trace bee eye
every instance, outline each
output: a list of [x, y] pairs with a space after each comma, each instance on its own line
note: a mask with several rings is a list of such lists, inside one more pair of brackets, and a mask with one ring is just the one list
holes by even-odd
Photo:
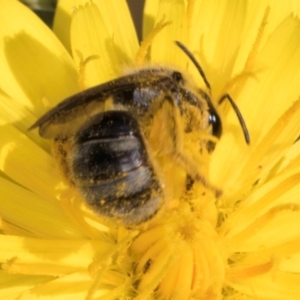
[[220, 137], [222, 133], [222, 126], [220, 118], [216, 112], [214, 111], [209, 110], [209, 124], [213, 125], [212, 126], [212, 135], [216, 137], [220, 138]]
[[181, 85], [184, 81], [183, 77], [181, 73], [177, 71], [174, 71], [172, 74], [173, 79], [178, 83], [181, 83]]
[[[208, 121], [212, 128], [211, 134], [216, 137], [219, 138], [221, 137], [222, 131], [222, 125], [221, 120], [218, 114], [212, 104], [211, 101], [207, 101], [208, 107], [209, 117]], [[215, 146], [215, 142], [211, 141], [208, 141], [207, 146], [207, 148], [208, 152], [212, 152], [214, 150]]]

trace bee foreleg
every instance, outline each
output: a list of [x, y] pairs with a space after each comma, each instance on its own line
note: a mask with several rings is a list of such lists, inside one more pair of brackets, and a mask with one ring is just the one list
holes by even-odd
[[[220, 190], [212, 186], [200, 170], [199, 166], [189, 154], [185, 154], [184, 143], [185, 136], [184, 127], [184, 123], [181, 112], [173, 96], [170, 92], [166, 92], [160, 97], [157, 100], [152, 106], [148, 113], [148, 118], [147, 122], [150, 123], [148, 131], [150, 143], [157, 156], [169, 156], [173, 158], [177, 164], [181, 166], [192, 179], [199, 182], [215, 193], [216, 197], [220, 196], [221, 192]], [[151, 116], [151, 122], [148, 121]], [[201, 162], [199, 162], [200, 166]]]

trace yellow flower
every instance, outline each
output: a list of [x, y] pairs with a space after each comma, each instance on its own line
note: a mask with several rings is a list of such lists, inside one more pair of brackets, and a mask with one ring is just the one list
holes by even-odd
[[[125, 1], [104, 1], [64, 0], [59, 2], [54, 27], [55, 35], [28, 10], [16, 1], [0, 0], [0, 46], [1, 79], [0, 84], [0, 214], [1, 218], [0, 253], [0, 299], [205, 299], [209, 300], [226, 299], [295, 300], [300, 298], [300, 232], [299, 228], [300, 160], [299, 132], [300, 94], [300, 22], [298, 18], [300, 6], [296, 0], [283, 2], [226, 0], [218, 1], [150, 0], [145, 6], [143, 43], [139, 46]], [[82, 90], [126, 74], [128, 69], [152, 65], [166, 66], [188, 73], [201, 89], [206, 90], [204, 82], [184, 53], [174, 43], [175, 39], [184, 43], [200, 63], [211, 86], [211, 96], [222, 119], [223, 133], [213, 153], [198, 153], [196, 141], [204, 137], [198, 133], [184, 134], [184, 151], [204, 176], [206, 185], [197, 181], [186, 191], [185, 181], [188, 170], [171, 156], [156, 157], [170, 199], [156, 217], [144, 224], [128, 229], [101, 218], [86, 207], [74, 188], [68, 186], [57, 169], [51, 153], [51, 142], [43, 139], [34, 131], [27, 130], [40, 116], [63, 99]], [[235, 113], [228, 104], [217, 105], [219, 98], [228, 92], [239, 107], [250, 133], [251, 145], [246, 144]], [[150, 142], [157, 147], [165, 116], [159, 114], [151, 132]], [[223, 193], [216, 197], [215, 187]]]

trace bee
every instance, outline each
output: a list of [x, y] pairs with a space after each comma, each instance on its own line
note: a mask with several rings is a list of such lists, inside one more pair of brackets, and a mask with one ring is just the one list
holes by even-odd
[[[64, 100], [37, 120], [29, 129], [39, 128], [39, 133], [42, 138], [54, 139], [54, 152], [66, 178], [80, 191], [88, 206], [103, 217], [117, 220], [126, 226], [131, 226], [145, 222], [155, 216], [165, 203], [164, 185], [157, 171], [158, 167], [153, 152], [176, 157], [177, 162], [186, 170], [186, 180], [191, 184], [195, 181], [200, 181], [205, 185], [209, 185], [190, 159], [185, 154], [180, 144], [183, 134], [190, 132], [203, 132], [219, 139], [222, 133], [222, 123], [208, 93], [194, 85], [179, 71], [162, 67], [151, 67], [138, 70], [133, 73], [85, 90]], [[240, 111], [227, 93], [219, 100], [220, 104], [224, 99], [228, 99], [237, 115], [245, 136], [246, 142], [250, 142], [248, 131]], [[210, 86], [201, 67], [192, 54], [182, 43], [176, 42], [177, 46], [189, 57], [198, 70], [209, 91]], [[205, 149], [209, 152], [213, 151], [215, 144], [214, 140], [204, 139], [199, 144], [199, 149]], [[161, 127], [161, 137], [158, 142], [152, 137], [153, 123]]]

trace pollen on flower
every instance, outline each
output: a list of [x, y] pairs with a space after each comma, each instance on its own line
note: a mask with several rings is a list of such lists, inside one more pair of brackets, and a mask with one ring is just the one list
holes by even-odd
[[[272, 3], [266, 8], [265, 1], [221, 1], [146, 1], [145, 18], [148, 34], [138, 50], [138, 43], [125, 1], [79, 1], [77, 7], [70, 7], [69, 1], [58, 1], [57, 30], [69, 52], [65, 50], [49, 29], [45, 30], [18, 1], [0, 0], [1, 44], [1, 67], [6, 75], [1, 80], [0, 110], [2, 131], [0, 137], [0, 183], [1, 279], [0, 298], [15, 299], [57, 298], [93, 300], [97, 299], [144, 300], [200, 300], [299, 299], [300, 292], [299, 253], [300, 175], [299, 171], [300, 149], [298, 144], [300, 100], [293, 102], [299, 95], [299, 21], [295, 1], [285, 1], [284, 5]], [[186, 70], [199, 78], [193, 65], [174, 45], [174, 40], [183, 42], [198, 59], [211, 87], [212, 102], [225, 93], [230, 93], [241, 110], [251, 136], [251, 146], [246, 146], [237, 130], [236, 117], [224, 104], [218, 109], [223, 129], [221, 136], [212, 136], [213, 123], [204, 128], [210, 113], [203, 102], [203, 112], [199, 115], [199, 108], [189, 103], [178, 106], [158, 96], [159, 90], [150, 100], [159, 104], [159, 109], [150, 109], [148, 122], [139, 124], [138, 130], [148, 126], [142, 134], [148, 164], [162, 191], [154, 192], [150, 199], [161, 199], [159, 209], [144, 222], [124, 227], [113, 218], [107, 220], [89, 207], [70, 180], [62, 181], [55, 169], [48, 142], [40, 140], [36, 132], [27, 133], [27, 129], [40, 114], [38, 108], [42, 103], [41, 112], [76, 92], [117, 78], [124, 66], [141, 67], [145, 64], [164, 66]], [[83, 107], [85, 117], [99, 111], [120, 110], [111, 97], [101, 104], [98, 95], [95, 99]], [[112, 198], [123, 205], [122, 196], [133, 183], [129, 180], [118, 188]], [[65, 171], [69, 148], [65, 140], [53, 155], [62, 154]], [[137, 89], [126, 86], [125, 97], [128, 102]], [[28, 77], [28, 64], [19, 63], [33, 56], [31, 66], [35, 67]], [[218, 144], [213, 152], [206, 151], [209, 141]], [[96, 179], [92, 178], [85, 182], [90, 186], [95, 185]], [[111, 200], [98, 198], [102, 206]], [[195, 91], [204, 87], [203, 83], [195, 85]], [[146, 85], [146, 96], [153, 89]], [[143, 204], [144, 199], [136, 197], [137, 203]], [[12, 22], [12, 16], [17, 16], [18, 22]], [[132, 85], [139, 84], [139, 75]], [[150, 14], [146, 9], [153, 5]], [[184, 77], [187, 84], [190, 77]]]
[[170, 25], [170, 22], [166, 22], [163, 20], [159, 21], [147, 37], [143, 40], [137, 53], [135, 59], [136, 65], [139, 66], [143, 64], [147, 55], [148, 48], [150, 47], [153, 41], [159, 32], [164, 29], [164, 27]]
[[[201, 216], [194, 211], [193, 205], [186, 202], [180, 202], [179, 206], [175, 209], [167, 214], [167, 218], [162, 221], [158, 220], [150, 223], [149, 227], [136, 238], [129, 249], [134, 261], [136, 261], [135, 272], [136, 282], [136, 286], [139, 293], [137, 299], [143, 299], [151, 295], [159, 299], [169, 299], [175, 297], [179, 299], [188, 299], [194, 298], [211, 297], [208, 299], [218, 299], [224, 279], [225, 271], [225, 249], [221, 237], [215, 232], [213, 222], [214, 218], [208, 218], [210, 209]], [[203, 197], [206, 201], [208, 201], [210, 197]]]
[[79, 65], [78, 69], [79, 69], [78, 73], [79, 79], [78, 77], [79, 90], [82, 91], [86, 89], [87, 88], [86, 81], [86, 77], [85, 79], [86, 73], [87, 64], [93, 60], [101, 58], [98, 56], [100, 55], [91, 55], [86, 58], [84, 58], [82, 53], [78, 50], [76, 50], [76, 53], [79, 59]]

